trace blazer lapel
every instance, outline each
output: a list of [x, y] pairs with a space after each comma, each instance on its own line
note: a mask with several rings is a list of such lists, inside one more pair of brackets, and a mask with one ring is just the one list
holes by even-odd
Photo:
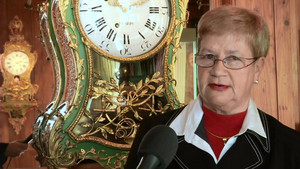
[[264, 159], [266, 159], [267, 153], [262, 147], [262, 145], [258, 139], [252, 136], [254, 135], [247, 133], [244, 134], [240, 136], [239, 136], [236, 142], [228, 151], [222, 158], [217, 165], [218, 165], [219, 168], [225, 168], [238, 169], [245, 168], [245, 169], [252, 168], [250, 169], [257, 168], [263, 168], [264, 163]]
[[168, 165], [168, 169], [196, 169], [200, 168], [213, 169], [217, 169], [217, 167], [215, 163], [213, 158], [207, 152], [203, 151], [200, 149], [191, 144], [190, 144], [185, 141], [183, 136], [179, 136], [178, 139], [179, 147], [178, 145], [177, 153], [173, 160], [173, 161], [169, 167]]

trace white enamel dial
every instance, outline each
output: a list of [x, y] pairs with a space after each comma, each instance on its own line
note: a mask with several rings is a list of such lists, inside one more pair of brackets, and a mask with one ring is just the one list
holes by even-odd
[[22, 74], [28, 69], [29, 65], [29, 60], [28, 56], [24, 53], [20, 51], [16, 51], [9, 53], [6, 57], [4, 62], [4, 66], [6, 70], [10, 73], [14, 75], [18, 75]]
[[160, 44], [167, 33], [171, 19], [171, 6], [169, 0], [78, 0], [78, 11], [81, 29], [83, 30], [89, 42], [90, 42], [103, 53], [106, 53], [117, 57], [128, 58], [139, 56], [147, 53], [152, 50]]

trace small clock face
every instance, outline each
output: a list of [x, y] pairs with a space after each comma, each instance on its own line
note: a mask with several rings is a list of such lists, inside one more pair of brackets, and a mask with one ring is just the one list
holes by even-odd
[[93, 46], [102, 53], [122, 58], [131, 58], [145, 54], [152, 50], [159, 45], [167, 34], [171, 18], [171, 6], [169, 0], [98, 0], [94, 1], [88, 0], [78, 0], [78, 5], [79, 23], [85, 35], [84, 35]]
[[19, 51], [15, 51], [8, 54], [5, 59], [4, 64], [5, 69], [10, 73], [14, 75], [18, 75], [22, 74], [28, 69], [29, 65], [29, 59], [27, 55], [27, 54], [24, 53]]

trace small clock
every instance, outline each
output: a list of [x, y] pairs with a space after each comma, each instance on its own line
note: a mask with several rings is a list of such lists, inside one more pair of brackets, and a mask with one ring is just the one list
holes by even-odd
[[8, 113], [9, 113], [9, 122], [13, 127], [16, 134], [18, 135], [26, 118], [25, 116], [26, 112], [32, 108], [37, 106], [37, 102], [35, 99], [35, 95], [38, 89], [38, 85], [32, 84], [30, 76], [38, 57], [37, 52], [31, 50], [31, 46], [25, 39], [21, 32], [22, 32], [23, 24], [19, 17], [15, 16], [9, 23], [8, 27], [10, 31], [9, 41], [5, 42], [4, 47], [4, 52], [0, 56], [0, 69], [2, 74], [3, 80], [0, 89], [0, 109]]
[[175, 5], [174, 0], [135, 0], [131, 1], [123, 0], [99, 0], [95, 1], [85, 0], [75, 0], [75, 15], [76, 21], [79, 26], [79, 30], [89, 46], [104, 55], [117, 60], [126, 61], [140, 60], [149, 57], [158, 51], [166, 42], [170, 34], [171, 34], [175, 17], [173, 17], [172, 12], [174, 11]]
[[19, 51], [14, 51], [10, 53], [5, 57], [4, 64], [4, 68], [10, 73], [14, 75], [20, 75], [24, 73], [29, 67], [29, 58], [27, 54], [23, 52]]

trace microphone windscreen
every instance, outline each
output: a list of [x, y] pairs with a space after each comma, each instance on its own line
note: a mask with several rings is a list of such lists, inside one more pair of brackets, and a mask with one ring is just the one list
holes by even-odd
[[138, 157], [142, 157], [148, 154], [154, 155], [159, 159], [161, 164], [158, 168], [165, 168], [170, 164], [176, 153], [178, 146], [178, 141], [177, 136], [174, 130], [167, 126], [161, 125], [157, 125], [149, 130], [145, 135], [142, 140], [139, 146], [138, 153]]

